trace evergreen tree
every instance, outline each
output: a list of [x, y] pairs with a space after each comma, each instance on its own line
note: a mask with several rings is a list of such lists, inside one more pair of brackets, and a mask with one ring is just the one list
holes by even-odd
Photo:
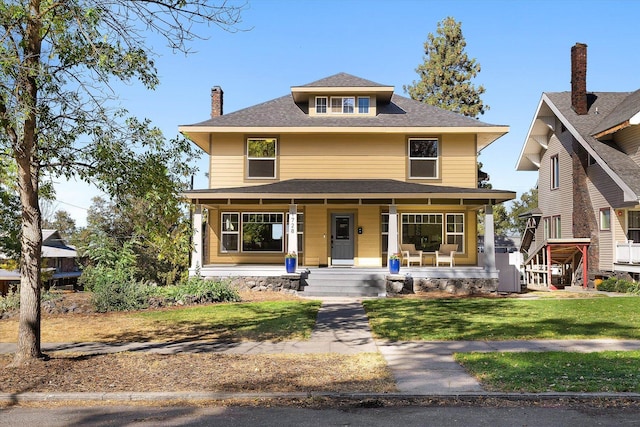
[[403, 87], [412, 99], [471, 117], [476, 117], [488, 110], [489, 106], [484, 104], [480, 97], [485, 91], [483, 86], [476, 87], [470, 82], [482, 69], [475, 59], [470, 59], [465, 51], [466, 42], [462, 33], [461, 24], [451, 17], [447, 17], [437, 25], [437, 35], [429, 33], [428, 38], [424, 45], [424, 63], [418, 66], [416, 70], [420, 79], [409, 85]]

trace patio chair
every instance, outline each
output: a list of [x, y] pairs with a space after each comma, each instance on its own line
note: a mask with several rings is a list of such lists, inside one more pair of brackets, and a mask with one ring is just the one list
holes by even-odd
[[438, 250], [435, 254], [436, 258], [436, 268], [441, 263], [449, 263], [449, 266], [452, 267], [454, 266], [454, 259], [458, 246], [457, 244], [441, 244]]
[[410, 267], [412, 262], [417, 263], [422, 266], [423, 250], [416, 250], [415, 244], [400, 244], [401, 248], [402, 258], [403, 262], [406, 262], [408, 268]]

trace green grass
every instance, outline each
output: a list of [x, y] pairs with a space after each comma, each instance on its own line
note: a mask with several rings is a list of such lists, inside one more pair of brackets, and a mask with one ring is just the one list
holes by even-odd
[[375, 337], [393, 340], [495, 340], [530, 339], [595, 338], [615, 338], [640, 339], [640, 298], [636, 297], [620, 298], [599, 298], [527, 300], [482, 298], [447, 299], [389, 299], [367, 300], [363, 302]]
[[457, 353], [454, 358], [482, 382], [485, 388], [492, 391], [511, 392], [640, 392], [640, 351], [608, 351], [592, 353], [548, 352], [500, 353]]
[[181, 309], [141, 312], [136, 315], [152, 322], [159, 329], [166, 328], [176, 334], [180, 333], [194, 338], [214, 335], [221, 338], [227, 338], [237, 340], [263, 340], [304, 339], [309, 337], [316, 320], [317, 314], [321, 303], [317, 301], [271, 301], [267, 302], [221, 304], [189, 307]]

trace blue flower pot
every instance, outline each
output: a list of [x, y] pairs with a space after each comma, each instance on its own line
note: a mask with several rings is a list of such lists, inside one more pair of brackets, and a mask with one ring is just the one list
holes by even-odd
[[400, 260], [398, 259], [389, 259], [389, 262], [388, 262], [390, 274], [398, 274], [400, 269]]
[[297, 259], [295, 258], [285, 258], [285, 264], [287, 273], [292, 274], [290, 273], [295, 273], [296, 269], [296, 263]]

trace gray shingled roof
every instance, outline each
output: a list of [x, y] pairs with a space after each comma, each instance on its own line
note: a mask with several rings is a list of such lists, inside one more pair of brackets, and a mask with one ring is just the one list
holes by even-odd
[[[640, 195], [640, 166], [636, 163], [616, 145], [612, 143], [599, 141], [592, 136], [601, 125], [629, 96], [629, 92], [597, 92], [590, 94], [596, 97], [585, 116], [576, 114], [571, 105], [571, 92], [566, 92], [545, 93], [549, 99], [560, 111], [567, 120], [579, 133], [584, 140], [622, 181], [624, 181], [635, 194]], [[640, 101], [640, 96], [634, 98]]]
[[337, 74], [297, 87], [387, 87], [390, 85], [384, 85], [365, 79], [342, 72]]
[[422, 194], [426, 197], [432, 195], [458, 193], [473, 195], [484, 198], [501, 197], [508, 193], [512, 193], [515, 198], [515, 192], [503, 190], [478, 188], [470, 188], [420, 184], [387, 179], [296, 179], [292, 179], [279, 182], [250, 186], [230, 188], [206, 189], [186, 191], [184, 194], [195, 197], [199, 194], [227, 194], [232, 193], [240, 195], [245, 195], [276, 194], [290, 194], [299, 198], [306, 195], [323, 194], [359, 194], [363, 195], [372, 194], [387, 194], [391, 197], [407, 194]]
[[640, 111], [640, 89], [627, 96], [592, 130], [592, 136], [600, 133], [626, 122]]
[[250, 107], [224, 115], [212, 118], [189, 126], [226, 127], [357, 127], [365, 126], [374, 127], [490, 127], [495, 125], [482, 122], [478, 120], [394, 94], [390, 103], [378, 106], [377, 116], [356, 117], [332, 116], [322, 117], [306, 115], [306, 106], [297, 105], [290, 94]]

